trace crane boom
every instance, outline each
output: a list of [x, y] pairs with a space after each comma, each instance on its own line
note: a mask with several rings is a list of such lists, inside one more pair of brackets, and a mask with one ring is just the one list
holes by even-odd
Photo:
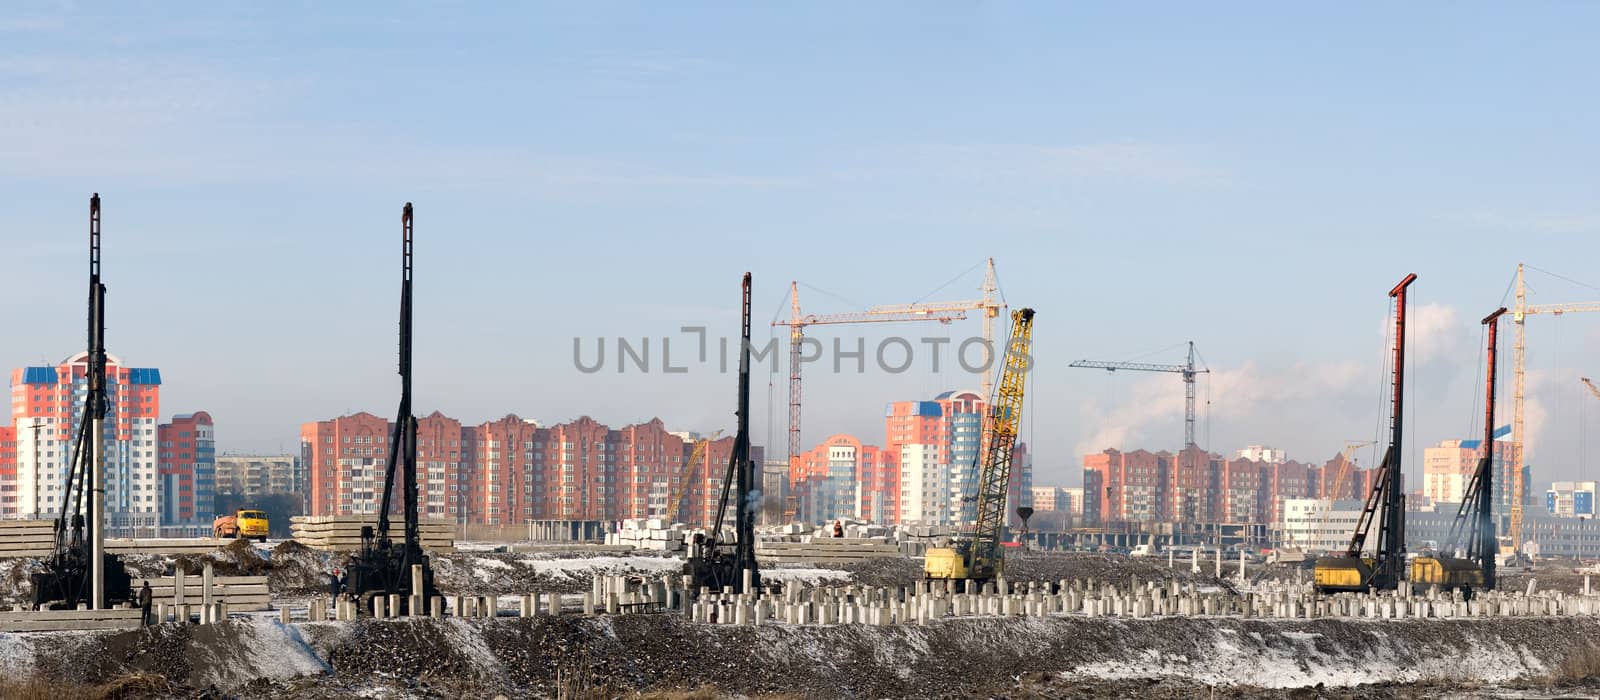
[[1013, 313], [1013, 326], [1001, 369], [1000, 380], [989, 408], [988, 431], [982, 456], [976, 517], [972, 544], [967, 557], [967, 571], [970, 578], [987, 579], [1003, 574], [1003, 560], [1000, 548], [1012, 459], [1022, 413], [1026, 375], [1031, 366], [1031, 331], [1034, 312], [1032, 308], [1022, 308]]
[[[902, 322], [935, 321], [946, 324], [965, 319], [967, 311], [981, 311], [983, 315], [983, 337], [986, 347], [992, 348], [993, 320], [1004, 306], [997, 296], [999, 291], [993, 258], [988, 258], [981, 300], [872, 306], [864, 311], [828, 314], [807, 314], [802, 312], [798, 296], [798, 282], [791, 282], [790, 304], [792, 313], [789, 319], [774, 321], [772, 325], [788, 327], [790, 341], [789, 364], [789, 398], [788, 459], [791, 475], [799, 472], [799, 461], [802, 448], [801, 432], [802, 414], [802, 386], [801, 367], [807, 360], [803, 351], [806, 326], [818, 325], [898, 323]], [[985, 374], [982, 390], [984, 396], [989, 396], [992, 388], [991, 379]]]
[[1185, 449], [1197, 445], [1195, 435], [1196, 411], [1195, 379], [1197, 375], [1211, 372], [1202, 364], [1197, 370], [1196, 363], [1197, 355], [1193, 341], [1188, 341], [1188, 361], [1184, 364], [1164, 364], [1081, 360], [1070, 363], [1068, 367], [1102, 369], [1113, 372], [1120, 370], [1177, 373], [1181, 374], [1185, 385], [1186, 403], [1185, 426]]
[[717, 440], [721, 435], [723, 431], [719, 429], [711, 437], [698, 440], [692, 449], [691, 454], [683, 472], [682, 480], [679, 488], [673, 495], [665, 512], [665, 517], [669, 519], [679, 519], [681, 512], [681, 508], [686, 496], [699, 473], [699, 466], [710, 442]]
[[1600, 388], [1597, 388], [1595, 384], [1587, 377], [1582, 377], [1581, 380], [1592, 394], [1598, 399], [1600, 399]]

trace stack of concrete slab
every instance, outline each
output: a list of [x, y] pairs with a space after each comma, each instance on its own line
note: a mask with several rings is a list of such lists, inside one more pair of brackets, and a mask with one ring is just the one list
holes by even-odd
[[10, 611], [0, 612], [0, 632], [28, 632], [73, 631], [112, 629], [138, 629], [142, 624], [142, 611], [135, 608], [115, 608], [106, 610]]
[[756, 554], [759, 560], [774, 563], [836, 563], [857, 562], [888, 558], [899, 558], [904, 556], [896, 544], [880, 538], [832, 537], [808, 537], [799, 542], [775, 541], [757, 541]]
[[136, 594], [144, 580], [148, 580], [151, 586], [153, 600], [179, 605], [185, 604], [198, 606], [204, 603], [225, 602], [228, 610], [241, 611], [269, 610], [271, 602], [267, 576], [213, 576], [211, 594], [207, 600], [203, 575], [192, 573], [183, 577], [183, 599], [177, 599], [177, 579], [173, 576], [145, 579], [133, 576], [132, 589]]
[[[15, 557], [44, 557], [52, 551], [55, 541], [54, 520], [0, 520], [0, 558]], [[117, 554], [132, 553], [167, 554], [202, 554], [211, 552], [229, 544], [232, 540], [220, 540], [211, 538], [151, 539], [108, 538], [105, 542], [106, 551]]]
[[55, 544], [54, 520], [0, 520], [0, 557], [37, 557], [49, 554]]
[[[327, 551], [358, 551], [362, 544], [361, 531], [364, 526], [377, 527], [377, 515], [341, 515], [337, 516], [295, 516], [291, 518], [291, 528], [296, 541], [309, 548]], [[419, 523], [419, 534], [423, 549], [430, 551], [454, 551], [455, 524], [447, 520], [437, 519], [422, 519]], [[401, 519], [392, 519], [390, 525], [390, 538], [397, 541], [403, 538], [405, 525]]]
[[623, 519], [620, 531], [607, 534], [606, 544], [614, 546], [631, 546], [637, 549], [668, 552], [682, 552], [685, 548], [686, 537], [688, 530], [682, 523], [668, 523], [659, 517], [647, 519]]

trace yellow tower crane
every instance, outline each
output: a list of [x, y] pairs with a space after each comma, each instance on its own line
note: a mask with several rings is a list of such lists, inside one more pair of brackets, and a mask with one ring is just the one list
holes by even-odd
[[699, 467], [710, 442], [717, 440], [721, 435], [723, 431], [719, 429], [708, 438], [702, 438], [695, 443], [688, 461], [683, 471], [679, 488], [673, 494], [665, 512], [666, 519], [681, 522], [687, 521], [679, 518], [682, 514], [681, 508], [686, 496], [699, 473]]
[[982, 449], [976, 519], [971, 539], [964, 543], [964, 550], [953, 548], [932, 548], [926, 553], [925, 570], [928, 579], [961, 579], [987, 581], [1003, 575], [1003, 552], [1001, 544], [1013, 451], [1020, 427], [1026, 376], [1033, 362], [1031, 351], [1031, 330], [1034, 311], [1029, 307], [1012, 312], [1013, 326], [1001, 367], [999, 383], [991, 400]]
[[1600, 302], [1586, 302], [1531, 305], [1526, 303], [1526, 287], [1524, 279], [1524, 264], [1518, 263], [1515, 284], [1515, 304], [1512, 310], [1512, 318], [1514, 326], [1513, 367], [1514, 382], [1513, 391], [1512, 457], [1510, 468], [1512, 483], [1512, 496], [1509, 534], [1509, 548], [1501, 548], [1509, 553], [1520, 553], [1522, 547], [1523, 519], [1522, 506], [1525, 490], [1523, 475], [1523, 456], [1525, 436], [1524, 402], [1525, 398], [1525, 316], [1537, 314], [1559, 316], [1570, 313], [1589, 312], [1600, 312]]

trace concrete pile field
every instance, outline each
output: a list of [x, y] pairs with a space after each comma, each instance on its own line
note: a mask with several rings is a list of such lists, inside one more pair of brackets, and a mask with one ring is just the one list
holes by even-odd
[[[272, 607], [255, 613], [230, 604], [176, 606], [158, 597], [156, 612], [163, 623], [145, 629], [0, 634], [0, 697], [24, 696], [30, 687], [54, 688], [48, 695], [127, 697], [611, 697], [658, 693], [665, 697], [1207, 697], [1420, 697], [1593, 691], [1584, 680], [1600, 676], [1600, 595], [1583, 575], [1559, 575], [1560, 591], [1530, 585], [1465, 598], [1447, 593], [1318, 596], [1292, 581], [1231, 581], [1161, 561], [1112, 555], [1024, 553], [1008, 558], [1007, 573], [1019, 578], [977, 586], [921, 580], [920, 562], [913, 558], [763, 569], [769, 589], [760, 596], [687, 589], [679, 558], [653, 553], [619, 556], [466, 550], [432, 556], [442, 595], [399, 615], [397, 601], [328, 605], [326, 573], [341, 562], [337, 555], [286, 542], [271, 546], [237, 545], [202, 556], [135, 557], [128, 565], [136, 576], [159, 576], [177, 566], [268, 583]], [[24, 568], [13, 570], [7, 596], [25, 595]]]

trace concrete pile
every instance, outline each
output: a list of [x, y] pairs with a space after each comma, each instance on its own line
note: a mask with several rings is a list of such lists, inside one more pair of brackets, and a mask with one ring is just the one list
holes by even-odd
[[[325, 551], [358, 551], [362, 545], [361, 531], [364, 526], [376, 529], [378, 517], [374, 514], [362, 515], [320, 516], [295, 516], [290, 519], [294, 540], [309, 548]], [[441, 519], [421, 519], [419, 523], [419, 534], [422, 548], [429, 551], [454, 552], [455, 523]], [[390, 524], [390, 536], [393, 541], [403, 538], [405, 523], [396, 517]]]
[[631, 546], [637, 549], [674, 553], [683, 553], [691, 533], [688, 528], [680, 523], [668, 523], [659, 517], [646, 519], [624, 519], [618, 532], [606, 534], [605, 544], [615, 546], [620, 545]]

